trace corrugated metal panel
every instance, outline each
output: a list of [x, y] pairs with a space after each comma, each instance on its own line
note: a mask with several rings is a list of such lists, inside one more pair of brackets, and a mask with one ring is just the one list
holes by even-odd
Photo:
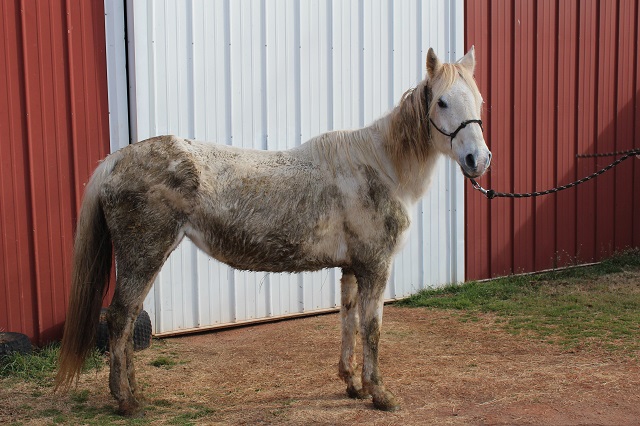
[[[490, 18], [491, 10], [487, 7], [486, 2], [465, 2], [465, 42], [469, 46], [468, 38], [466, 34], [467, 28], [475, 23], [477, 27], [472, 42], [476, 50], [476, 62], [475, 76], [484, 99], [486, 107], [489, 100], [503, 95], [493, 91], [503, 89], [503, 84], [491, 85], [487, 78], [490, 74], [490, 63], [487, 59], [491, 56], [493, 39], [489, 37], [489, 32], [496, 31], [496, 36], [504, 34], [505, 30], [504, 25], [499, 27], [490, 25], [493, 21], [500, 22], [500, 20]], [[489, 234], [496, 227], [487, 225], [493, 218], [489, 216], [489, 203], [482, 203], [480, 199], [472, 196], [465, 191], [465, 211], [473, 212], [465, 214], [465, 233], [469, 235], [469, 229], [473, 230], [474, 243], [465, 245], [465, 253], [466, 265], [465, 272], [468, 277], [468, 270], [485, 272], [486, 264], [485, 259], [491, 248]], [[492, 149], [496, 150], [495, 146], [490, 145], [495, 139], [494, 134], [503, 128], [497, 127], [494, 119], [493, 106], [489, 109], [485, 107], [483, 112], [484, 132], [485, 139]], [[496, 172], [495, 160], [492, 160], [493, 164], [491, 172], [481, 182], [492, 182], [499, 176]], [[505, 75], [501, 74], [502, 79], [498, 80], [503, 83]], [[500, 112], [496, 111], [496, 117], [500, 117]], [[465, 244], [469, 236], [465, 235]], [[502, 111], [502, 117], [506, 112]], [[496, 71], [500, 70], [499, 66]]]
[[125, 31], [126, 24], [125, 19], [125, 2], [120, 0], [104, 0], [105, 14], [106, 62], [107, 79], [108, 83], [110, 144], [112, 153], [130, 143], [129, 130], [129, 116], [127, 66]]
[[35, 343], [44, 343], [60, 337], [66, 309], [74, 224], [85, 182], [99, 159], [108, 154], [107, 90], [104, 54], [104, 12], [102, 4], [87, 0], [74, 2], [22, 0], [0, 2], [0, 68], [5, 76], [0, 84], [0, 132], [5, 136], [0, 146], [0, 316], [0, 329], [27, 333]]
[[[390, 109], [399, 100], [403, 92], [423, 78], [426, 52], [431, 45], [447, 61], [462, 57], [463, 1], [437, 2], [411, 1], [303, 1], [286, 0], [237, 2], [196, 0], [191, 2], [155, 1], [128, 1], [129, 32], [134, 45], [129, 67], [133, 76], [132, 109], [136, 114], [131, 127], [136, 140], [166, 133], [246, 147], [274, 150], [291, 148], [320, 133], [331, 129], [363, 127]], [[208, 257], [184, 241], [166, 263], [144, 305], [154, 315], [156, 334], [332, 308], [339, 305], [339, 271], [329, 270], [311, 274], [285, 275], [234, 271]], [[386, 294], [388, 298], [403, 297], [425, 286], [463, 280], [462, 178], [451, 163], [443, 161], [435, 178], [433, 190], [416, 209], [413, 233], [397, 262]]]
[[[466, 1], [466, 46], [475, 45], [479, 56], [476, 78], [485, 97], [486, 138], [494, 155], [491, 171], [482, 183], [499, 191], [529, 192], [567, 183], [589, 174], [611, 162], [612, 158], [576, 159], [575, 154], [614, 151], [640, 147], [637, 119], [638, 50], [640, 37], [638, 26], [639, 9], [637, 0], [600, 1], [592, 0], [529, 0], [515, 2]], [[628, 161], [598, 179], [555, 195], [532, 199], [488, 201], [468, 186], [465, 193], [467, 261], [466, 266], [467, 278], [483, 278], [598, 260], [618, 249], [640, 245], [640, 225], [632, 219], [640, 217], [639, 185], [640, 165], [637, 161]]]

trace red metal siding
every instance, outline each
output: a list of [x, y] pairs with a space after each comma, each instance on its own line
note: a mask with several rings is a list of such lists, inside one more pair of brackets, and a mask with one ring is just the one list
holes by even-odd
[[[534, 140], [536, 136], [534, 119], [535, 91], [535, 78], [534, 74], [536, 62], [535, 49], [536, 25], [534, 1], [516, 3], [514, 13], [515, 22], [514, 27], [514, 97], [513, 102], [514, 116], [513, 159], [500, 158], [500, 162], [494, 163], [494, 168], [501, 169], [500, 165], [508, 161], [512, 162], [514, 188], [534, 188], [534, 176], [533, 169], [535, 165]], [[534, 233], [534, 199], [524, 199], [512, 204], [514, 219], [514, 250], [512, 268], [531, 271], [534, 267], [533, 249]], [[490, 271], [501, 275], [508, 271], [496, 271], [493, 266]], [[526, 245], [532, 248], [526, 250], [521, 249]], [[505, 242], [496, 242], [501, 245]], [[500, 155], [497, 151], [495, 157]]]
[[[640, 37], [638, 0], [601, 1], [595, 0], [525, 0], [514, 2], [468, 0], [465, 4], [465, 44], [476, 46], [478, 62], [476, 77], [486, 103], [484, 113], [486, 137], [494, 156], [491, 172], [481, 183], [499, 191], [529, 192], [567, 183], [589, 174], [611, 162], [612, 158], [576, 159], [576, 154], [614, 151], [640, 147], [639, 113], [637, 108], [639, 79], [638, 54]], [[640, 216], [640, 160], [628, 160], [613, 171], [573, 189], [534, 199], [501, 199], [487, 200], [469, 186], [466, 190], [466, 271], [468, 279], [484, 278], [597, 260], [607, 256], [617, 250], [640, 245], [640, 224], [634, 223]]]
[[[632, 244], [636, 245], [640, 244], [640, 222], [638, 218], [640, 214], [640, 195], [633, 197], [633, 218], [634, 218], [632, 230]], [[627, 107], [633, 110], [633, 123], [639, 123], [640, 123], [640, 100], [636, 95], [640, 81], [640, 66], [635, 62], [635, 78], [634, 99], [632, 104], [633, 108]], [[634, 15], [636, 20], [635, 33], [634, 37], [635, 43], [634, 48], [637, 56], [637, 50], [640, 43], [640, 7], [636, 4], [636, 11]], [[640, 166], [635, 166], [633, 170], [633, 194], [640, 192]], [[633, 132], [634, 141], [640, 140], [640, 125], [635, 124]]]
[[[476, 198], [470, 197], [465, 192], [466, 220], [467, 229], [473, 229], [476, 240], [473, 245], [467, 244], [465, 250], [466, 268], [471, 269], [484, 276], [489, 274], [488, 264], [484, 261], [487, 255], [494, 247], [491, 243], [495, 237], [489, 231], [501, 232], [497, 227], [488, 225], [492, 219], [489, 213], [489, 205]], [[473, 41], [477, 53], [483, 52], [490, 54], [492, 47], [488, 28], [491, 24], [492, 20], [489, 9], [484, 2], [474, 1], [467, 1], [465, 13], [465, 29], [472, 15], [476, 22], [476, 36]], [[487, 77], [490, 71], [489, 62], [478, 60], [475, 73], [478, 83], [485, 83], [481, 85], [483, 96], [487, 99], [491, 97], [493, 87]], [[485, 136], [489, 141], [495, 132], [500, 131], [498, 124], [494, 122], [492, 110], [485, 110]], [[500, 178], [500, 173], [493, 173], [487, 178], [492, 184]], [[495, 26], [496, 37], [503, 33], [502, 27]], [[507, 22], [509, 21], [497, 19], [496, 22]], [[505, 54], [496, 55], [503, 59]]]
[[[595, 125], [596, 112], [597, 50], [597, 4], [595, 0], [581, 2], [578, 7], [579, 14], [578, 33], [579, 46], [578, 51], [578, 73], [571, 78], [577, 78], [578, 84], [578, 102], [576, 106], [578, 112], [577, 153], [595, 153], [595, 143], [597, 132]], [[590, 181], [580, 186], [575, 190], [577, 194], [576, 214], [577, 234], [576, 250], [583, 259], [594, 259], [596, 255], [595, 231], [596, 227], [596, 181]], [[585, 158], [578, 160], [574, 159], [578, 173], [575, 176], [584, 176], [596, 169], [596, 159]], [[589, 214], [580, 214], [580, 212], [589, 212]]]
[[17, 0], [0, 2], [0, 69], [5, 70], [0, 89], [0, 134], [4, 135], [0, 148], [0, 285], [0, 329], [27, 333], [35, 343], [45, 343], [60, 337], [68, 295], [73, 232], [84, 183], [96, 165], [109, 151], [108, 113], [103, 2], [90, 0], [74, 1], [57, 1]]
[[[577, 149], [575, 144], [577, 131], [575, 124], [577, 122], [578, 106], [577, 72], [578, 44], [576, 36], [578, 27], [577, 9], [579, 0], [560, 1], [558, 11], [557, 82], [557, 115], [556, 130], [557, 140], [566, 142], [557, 144], [555, 177], [559, 180], [572, 181], [577, 178], [575, 171]], [[555, 241], [559, 264], [567, 264], [572, 262], [576, 252], [576, 237], [577, 191], [567, 191], [557, 194], [557, 211], [564, 213], [556, 216], [556, 232]]]

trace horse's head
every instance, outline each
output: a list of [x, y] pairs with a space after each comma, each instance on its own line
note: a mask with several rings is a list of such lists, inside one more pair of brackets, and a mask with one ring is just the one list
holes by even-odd
[[428, 112], [431, 128], [432, 140], [436, 148], [453, 159], [459, 164], [464, 175], [470, 178], [476, 178], [486, 173], [491, 161], [491, 154], [484, 140], [480, 118], [482, 103], [482, 97], [473, 78], [475, 63], [474, 48], [472, 47], [466, 55], [455, 64], [444, 64], [440, 62], [433, 50], [429, 48], [426, 64], [428, 76], [427, 85], [425, 86]]

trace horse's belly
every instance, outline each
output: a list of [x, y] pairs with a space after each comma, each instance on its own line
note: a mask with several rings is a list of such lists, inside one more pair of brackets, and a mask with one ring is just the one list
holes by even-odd
[[277, 228], [265, 233], [252, 233], [236, 228], [223, 228], [218, 227], [216, 231], [209, 229], [204, 232], [187, 226], [185, 233], [194, 244], [212, 257], [236, 269], [243, 270], [273, 272], [294, 272], [313, 271], [331, 267], [346, 266], [346, 246], [344, 239], [336, 235], [324, 235], [320, 238], [315, 234], [297, 237], [286, 230]]

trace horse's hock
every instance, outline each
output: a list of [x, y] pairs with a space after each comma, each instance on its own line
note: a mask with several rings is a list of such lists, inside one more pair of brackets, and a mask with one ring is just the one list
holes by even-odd
[[[152, 337], [152, 327], [149, 315], [145, 310], [142, 310], [136, 319], [134, 327], [133, 339], [134, 349], [136, 351], [142, 350], [147, 348], [150, 346]], [[96, 347], [102, 352], [107, 352], [109, 349], [109, 334], [106, 319], [107, 308], [102, 308], [100, 315], [100, 320], [98, 326], [96, 337]]]

